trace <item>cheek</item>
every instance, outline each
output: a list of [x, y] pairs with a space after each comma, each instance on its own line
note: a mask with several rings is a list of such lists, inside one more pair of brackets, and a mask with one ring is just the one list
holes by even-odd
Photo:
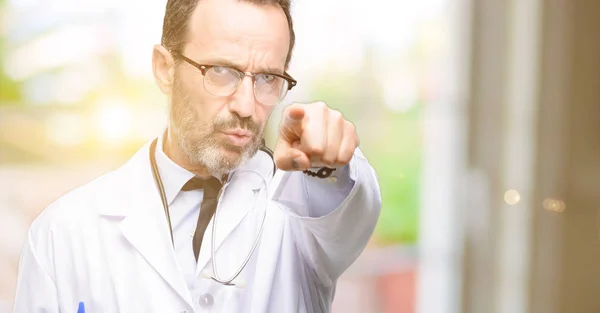
[[266, 107], [261, 105], [258, 105], [256, 111], [257, 118], [258, 122], [262, 124], [262, 125], [266, 124], [269, 118], [275, 107], [275, 106], [270, 107]]
[[202, 121], [210, 121], [225, 108], [226, 110], [226, 103], [224, 98], [213, 96], [204, 90], [203, 81], [203, 76], [199, 73], [192, 73], [185, 84], [188, 97], [188, 104], [191, 108], [190, 109], [196, 112], [198, 119]]

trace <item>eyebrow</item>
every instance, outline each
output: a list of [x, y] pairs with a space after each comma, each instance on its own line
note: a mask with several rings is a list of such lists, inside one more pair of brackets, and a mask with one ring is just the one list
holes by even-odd
[[[216, 65], [225, 66], [237, 69], [243, 72], [242, 68], [244, 67], [240, 64], [232, 61], [225, 58], [219, 57], [212, 57], [201, 63], [209, 63], [212, 65]], [[268, 67], [261, 67], [256, 73], [274, 74], [281, 75], [284, 73], [284, 70], [276, 67], [266, 66]]]

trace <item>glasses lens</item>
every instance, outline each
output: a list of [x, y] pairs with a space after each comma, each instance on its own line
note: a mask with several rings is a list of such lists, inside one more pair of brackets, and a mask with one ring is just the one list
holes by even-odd
[[289, 84], [287, 80], [278, 76], [266, 74], [257, 74], [254, 88], [256, 99], [264, 105], [275, 105], [283, 99], [287, 93]]
[[204, 79], [204, 86], [207, 91], [213, 95], [218, 96], [228, 96], [234, 93], [238, 86], [241, 79], [239, 72], [229, 67], [216, 66], [207, 70]]

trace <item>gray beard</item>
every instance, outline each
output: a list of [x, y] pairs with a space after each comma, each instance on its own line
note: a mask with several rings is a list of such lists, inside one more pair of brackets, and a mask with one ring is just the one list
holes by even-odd
[[[228, 173], [229, 173], [245, 163], [257, 153], [259, 147], [252, 144], [241, 151], [239, 157], [233, 159], [226, 156], [222, 151], [224, 147], [218, 144], [210, 144], [210, 139], [206, 143], [201, 140], [189, 140], [185, 133], [181, 135], [175, 135], [178, 145], [192, 164], [204, 167], [214, 176], [219, 178]], [[174, 130], [174, 134], [178, 133]]]
[[[196, 121], [196, 113], [190, 103], [189, 98], [182, 89], [176, 74], [174, 84], [174, 96], [170, 105], [169, 120], [170, 128], [174, 136], [175, 142], [184, 154], [193, 165], [204, 167], [214, 176], [218, 178], [234, 170], [246, 162], [255, 155], [260, 147], [264, 126], [260, 127], [256, 124], [248, 125], [251, 131], [255, 132], [256, 136], [252, 142], [243, 148], [225, 143], [218, 139], [215, 130], [215, 125], [223, 125], [224, 121], [206, 125], [199, 125]], [[234, 151], [238, 156], [232, 157], [222, 151]]]

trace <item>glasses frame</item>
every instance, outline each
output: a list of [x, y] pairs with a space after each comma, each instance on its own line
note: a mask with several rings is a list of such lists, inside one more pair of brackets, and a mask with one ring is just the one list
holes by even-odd
[[[286, 92], [290, 90], [297, 85], [297, 81], [293, 78], [286, 72], [282, 75], [280, 74], [263, 72], [257, 73], [245, 72], [231, 66], [221, 65], [201, 64], [187, 57], [178, 51], [174, 51], [168, 50], [173, 56], [178, 57], [182, 59], [189, 64], [201, 71], [202, 75], [205, 76], [207, 71], [212, 68], [217, 67], [226, 67], [238, 72], [242, 78], [248, 76], [252, 78], [253, 84], [256, 83], [256, 75], [264, 74], [276, 76], [286, 80], [288, 83], [288, 88]], [[285, 96], [283, 98], [278, 101], [282, 101]], [[239, 88], [239, 83], [236, 89]], [[234, 91], [232, 94], [236, 92]]]

